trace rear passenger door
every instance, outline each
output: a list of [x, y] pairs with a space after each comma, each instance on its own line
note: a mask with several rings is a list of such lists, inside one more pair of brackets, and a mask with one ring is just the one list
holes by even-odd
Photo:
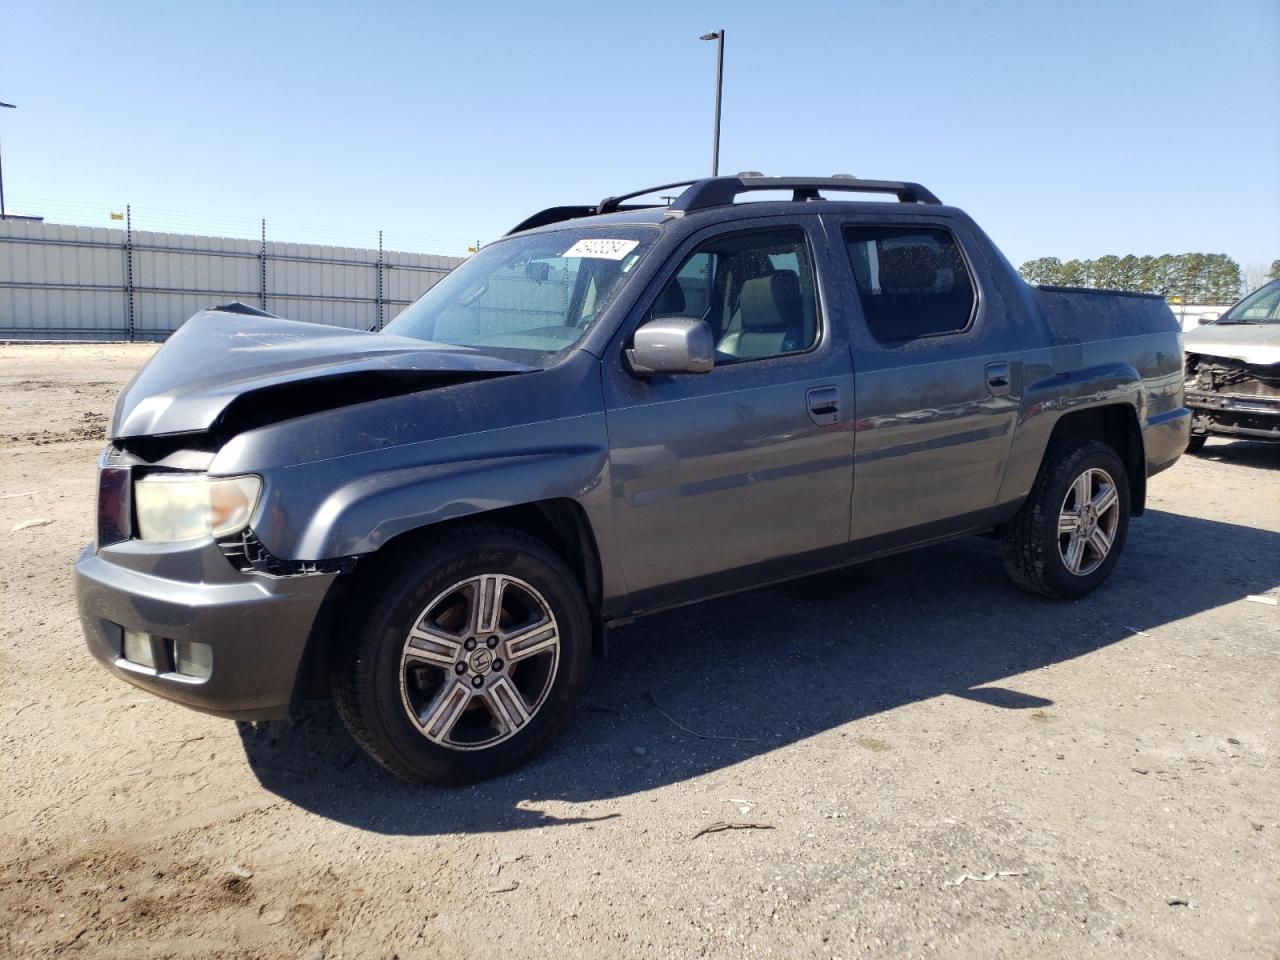
[[[655, 281], [604, 356], [604, 380], [616, 535], [633, 607], [643, 609], [773, 579], [832, 561], [847, 550], [853, 444], [847, 405], [852, 401], [852, 372], [847, 341], [828, 321], [821, 283], [831, 272], [830, 252], [822, 248], [823, 233], [817, 217], [761, 219], [703, 231], [688, 239], [674, 255], [670, 271]], [[645, 321], [676, 316], [698, 318], [710, 325], [716, 347], [715, 367], [710, 372], [638, 377], [628, 371], [622, 358], [635, 328]]]
[[963, 244], [964, 223], [912, 218], [893, 224], [855, 217], [833, 221], [832, 245], [843, 249], [848, 316], [856, 383], [855, 485], [850, 528], [856, 552], [869, 553], [982, 528], [991, 513], [1007, 462], [1021, 391], [1021, 365], [1005, 310], [994, 291], [984, 289]]

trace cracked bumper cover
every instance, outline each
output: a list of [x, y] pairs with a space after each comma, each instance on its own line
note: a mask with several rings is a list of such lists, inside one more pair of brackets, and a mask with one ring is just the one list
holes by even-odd
[[[275, 578], [236, 570], [213, 541], [162, 545], [130, 539], [95, 551], [93, 544], [85, 548], [75, 565], [75, 586], [80, 618], [90, 652], [114, 675], [147, 691], [204, 712], [241, 720], [280, 719], [290, 711], [309, 637], [324, 598], [337, 575], [333, 572]], [[167, 640], [206, 643], [212, 648], [212, 671], [206, 680], [196, 680], [171, 672], [171, 665], [159, 664], [154, 671], [122, 660], [123, 630], [138, 630]]]

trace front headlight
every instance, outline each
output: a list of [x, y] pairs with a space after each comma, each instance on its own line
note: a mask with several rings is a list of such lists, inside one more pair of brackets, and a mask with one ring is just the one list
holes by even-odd
[[197, 539], [208, 536], [219, 537], [237, 532], [247, 526], [261, 493], [261, 478], [254, 476], [211, 478], [201, 474], [159, 473], [141, 477], [135, 484], [135, 505], [139, 538], [150, 541], [179, 541]]

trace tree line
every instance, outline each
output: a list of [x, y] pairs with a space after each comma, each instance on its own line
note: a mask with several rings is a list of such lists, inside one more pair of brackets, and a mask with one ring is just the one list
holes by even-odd
[[[1234, 302], [1242, 293], [1242, 275], [1240, 267], [1232, 258], [1224, 254], [1185, 253], [1154, 256], [1108, 255], [1092, 260], [1071, 259], [1065, 262], [1053, 256], [1025, 262], [1019, 269], [1024, 279], [1033, 284], [1072, 286], [1150, 293], [1192, 304], [1222, 304]], [[1270, 278], [1280, 277], [1280, 260], [1271, 265]]]

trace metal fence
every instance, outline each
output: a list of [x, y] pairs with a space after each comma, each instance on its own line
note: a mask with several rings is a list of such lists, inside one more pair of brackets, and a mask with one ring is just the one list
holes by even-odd
[[268, 240], [265, 220], [258, 240], [134, 230], [129, 217], [123, 230], [16, 220], [0, 220], [0, 339], [163, 340], [188, 317], [204, 307], [236, 300], [293, 319], [359, 329], [379, 328], [461, 262], [460, 258], [382, 249], [380, 232], [378, 249], [309, 244]]

